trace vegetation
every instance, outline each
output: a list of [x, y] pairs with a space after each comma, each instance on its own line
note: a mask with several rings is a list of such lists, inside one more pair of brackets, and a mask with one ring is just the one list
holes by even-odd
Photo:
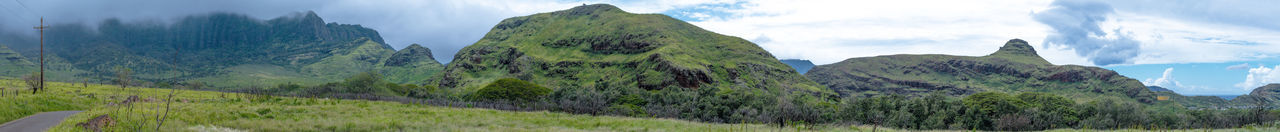
[[477, 91], [473, 96], [478, 99], [485, 100], [507, 100], [525, 102], [537, 100], [548, 94], [552, 91], [551, 89], [521, 80], [512, 78], [505, 78], [494, 81], [483, 88]]

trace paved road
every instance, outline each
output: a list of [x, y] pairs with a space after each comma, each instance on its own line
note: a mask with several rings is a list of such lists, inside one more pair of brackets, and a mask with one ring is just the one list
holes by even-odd
[[66, 118], [74, 114], [78, 113], [83, 111], [57, 111], [53, 112], [45, 112], [30, 116], [20, 119], [3, 124], [3, 126], [0, 126], [0, 132], [33, 132], [44, 131], [51, 127], [59, 124]]

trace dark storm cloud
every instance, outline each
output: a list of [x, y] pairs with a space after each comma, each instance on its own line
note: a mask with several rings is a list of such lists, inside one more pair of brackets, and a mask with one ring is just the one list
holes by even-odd
[[1107, 20], [1107, 17], [1115, 12], [1114, 8], [1105, 3], [1090, 1], [1059, 0], [1052, 3], [1052, 8], [1041, 12], [1035, 13], [1033, 17], [1039, 22], [1047, 25], [1056, 31], [1049, 34], [1044, 41], [1044, 45], [1056, 45], [1065, 46], [1076, 51], [1077, 55], [1083, 56], [1096, 65], [1105, 65], [1131, 63], [1133, 58], [1137, 56], [1140, 52], [1139, 42], [1134, 39], [1119, 29], [1114, 29], [1112, 36], [1108, 37], [1108, 33], [1099, 26], [1099, 23]]
[[15, 43], [24, 44], [29, 42], [21, 39], [3, 39], [18, 37], [34, 37], [35, 31], [31, 27], [38, 25], [40, 16], [44, 16], [51, 24], [80, 24], [88, 26], [94, 26], [106, 19], [117, 18], [128, 23], [167, 23], [183, 16], [221, 12], [238, 13], [264, 20], [300, 12], [314, 11], [327, 22], [335, 22], [345, 24], [358, 24], [378, 31], [390, 46], [401, 48], [413, 43], [417, 43], [429, 48], [436, 54], [435, 58], [443, 62], [449, 62], [458, 50], [473, 43], [484, 35], [495, 24], [505, 18], [530, 14], [514, 10], [523, 2], [461, 1], [430, 0], [420, 1], [327, 0], [216, 0], [212, 1], [200, 0], [77, 0], [0, 0], [0, 13], [0, 35], [0, 43]]

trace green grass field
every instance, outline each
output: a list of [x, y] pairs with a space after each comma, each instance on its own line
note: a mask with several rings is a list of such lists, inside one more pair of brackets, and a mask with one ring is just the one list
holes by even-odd
[[[194, 131], [228, 129], [254, 131], [748, 131], [786, 131], [807, 130], [792, 126], [783, 128], [761, 124], [718, 124], [666, 119], [579, 115], [541, 111], [533, 112], [518, 112], [484, 109], [428, 106], [379, 101], [277, 97], [256, 99], [242, 94], [201, 91], [176, 90], [171, 112], [159, 131]], [[127, 88], [123, 90], [116, 86], [91, 84], [86, 88], [64, 83], [51, 83], [51, 90], [33, 95], [28, 91], [17, 96], [6, 96], [0, 99], [9, 111], [0, 112], [0, 121], [6, 122], [40, 112], [67, 110], [85, 110], [71, 117], [49, 131], [86, 131], [74, 124], [108, 113], [117, 123], [103, 131], [152, 131], [156, 129], [157, 115], [162, 115], [164, 111], [163, 98], [171, 91], [167, 89], [137, 88]], [[871, 130], [870, 127], [820, 126], [813, 130], [842, 131]], [[132, 106], [107, 104], [124, 100], [127, 95], [138, 95], [143, 101]], [[11, 91], [19, 86], [17, 80], [2, 80], [0, 85]]]
[[[380, 101], [255, 96], [243, 94], [202, 91], [176, 90], [171, 110], [159, 131], [211, 131], [234, 130], [259, 131], [871, 131], [871, 126], [819, 125], [808, 128], [797, 126], [779, 127], [763, 124], [726, 124], [704, 123], [671, 119], [642, 118], [580, 115], [542, 111], [530, 112], [518, 112], [484, 109], [429, 106]], [[134, 88], [121, 89], [111, 85], [90, 85], [84, 88], [81, 84], [50, 83], [51, 90], [32, 95], [29, 90], [20, 91], [18, 95], [12, 95], [13, 91], [22, 85], [18, 80], [0, 80], [0, 86], [6, 90], [6, 95], [0, 98], [0, 108], [7, 109], [0, 112], [0, 121], [6, 122], [41, 112], [68, 110], [81, 110], [86, 111], [70, 117], [49, 131], [87, 131], [76, 124], [107, 113], [118, 122], [103, 131], [155, 131], [158, 117], [164, 113], [164, 97], [170, 93], [170, 89]], [[1238, 129], [1216, 130], [1214, 131], [1280, 131], [1276, 128], [1247, 127]], [[116, 104], [131, 95], [138, 95], [143, 101], [130, 106]], [[1084, 131], [1080, 130], [1053, 130], [1058, 131]]]

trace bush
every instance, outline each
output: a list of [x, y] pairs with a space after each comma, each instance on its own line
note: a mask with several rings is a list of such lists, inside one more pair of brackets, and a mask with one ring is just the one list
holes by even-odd
[[343, 83], [347, 88], [345, 92], [350, 93], [373, 93], [385, 87], [384, 84], [385, 82], [380, 74], [371, 72], [363, 72], [350, 77], [345, 79]]
[[473, 95], [474, 98], [482, 100], [504, 100], [524, 102], [534, 101], [548, 94], [552, 91], [551, 89], [518, 79], [510, 78], [503, 78], [505, 79], [500, 79], [488, 84]]

